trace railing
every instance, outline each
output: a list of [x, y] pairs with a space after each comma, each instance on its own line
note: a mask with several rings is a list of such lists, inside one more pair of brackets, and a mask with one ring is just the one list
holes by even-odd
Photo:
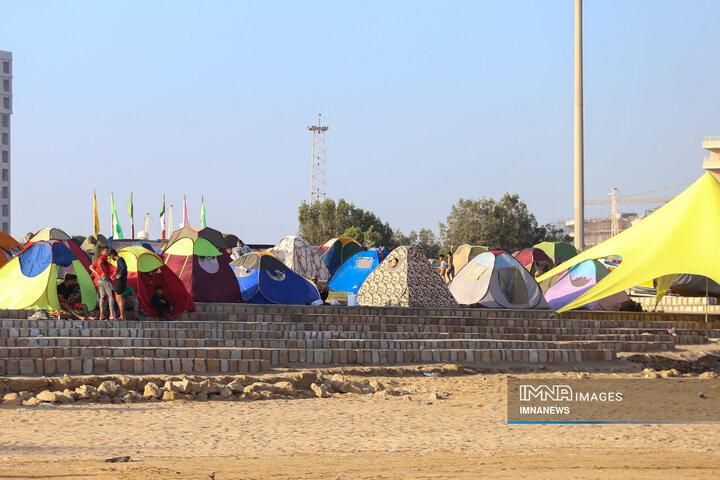
[[704, 137], [703, 138], [703, 142], [720, 142], [720, 136], [706, 136]]

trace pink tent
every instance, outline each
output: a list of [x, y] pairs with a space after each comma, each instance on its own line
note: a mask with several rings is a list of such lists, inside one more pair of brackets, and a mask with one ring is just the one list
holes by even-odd
[[[565, 273], [545, 291], [545, 298], [552, 310], [557, 310], [570, 303], [592, 287], [609, 273], [608, 269], [595, 260], [588, 260], [575, 266]], [[620, 292], [587, 305], [583, 308], [595, 310], [617, 311], [628, 298], [624, 292]]]

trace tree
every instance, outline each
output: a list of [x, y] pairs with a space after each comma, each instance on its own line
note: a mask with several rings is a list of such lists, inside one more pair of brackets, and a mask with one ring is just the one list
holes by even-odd
[[440, 223], [440, 233], [443, 244], [447, 247], [465, 244], [485, 245], [491, 248], [511, 252], [528, 247], [545, 240], [570, 240], [560, 230], [550, 225], [538, 226], [537, 220], [517, 194], [511, 195], [507, 193], [498, 201], [488, 197], [477, 200], [461, 198], [457, 204], [453, 205], [445, 223]]
[[306, 238], [311, 244], [319, 245], [331, 238], [342, 236], [349, 236], [363, 243], [367, 246], [390, 246], [393, 242], [393, 232], [388, 223], [383, 223], [381, 219], [372, 212], [361, 209], [343, 199], [337, 201], [328, 199], [309, 203], [303, 201], [298, 210], [299, 234]]
[[399, 230], [394, 231], [393, 248], [402, 245], [408, 245], [417, 247], [429, 258], [436, 258], [441, 248], [441, 246], [432, 230], [423, 228], [419, 232], [411, 231], [409, 235], [405, 235]]

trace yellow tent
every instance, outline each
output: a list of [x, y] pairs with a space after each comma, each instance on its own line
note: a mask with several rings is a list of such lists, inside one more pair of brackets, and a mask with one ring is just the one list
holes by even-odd
[[615, 255], [623, 257], [621, 264], [592, 288], [561, 309], [560, 312], [573, 309], [662, 276], [686, 273], [706, 276], [720, 283], [720, 250], [716, 247], [720, 236], [720, 184], [710, 173], [706, 173], [689, 187], [668, 203], [635, 225], [602, 243], [581, 253], [541, 276], [539, 282], [584, 261]]

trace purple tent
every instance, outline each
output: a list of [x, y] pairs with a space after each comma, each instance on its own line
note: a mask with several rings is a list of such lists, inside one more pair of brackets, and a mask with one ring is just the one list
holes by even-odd
[[[565, 273], [545, 291], [545, 298], [552, 310], [557, 310], [570, 303], [595, 285], [611, 272], [596, 260], [587, 260], [575, 266]], [[622, 303], [629, 299], [623, 291], [610, 296], [584, 306], [586, 309], [613, 311], [619, 310]]]

